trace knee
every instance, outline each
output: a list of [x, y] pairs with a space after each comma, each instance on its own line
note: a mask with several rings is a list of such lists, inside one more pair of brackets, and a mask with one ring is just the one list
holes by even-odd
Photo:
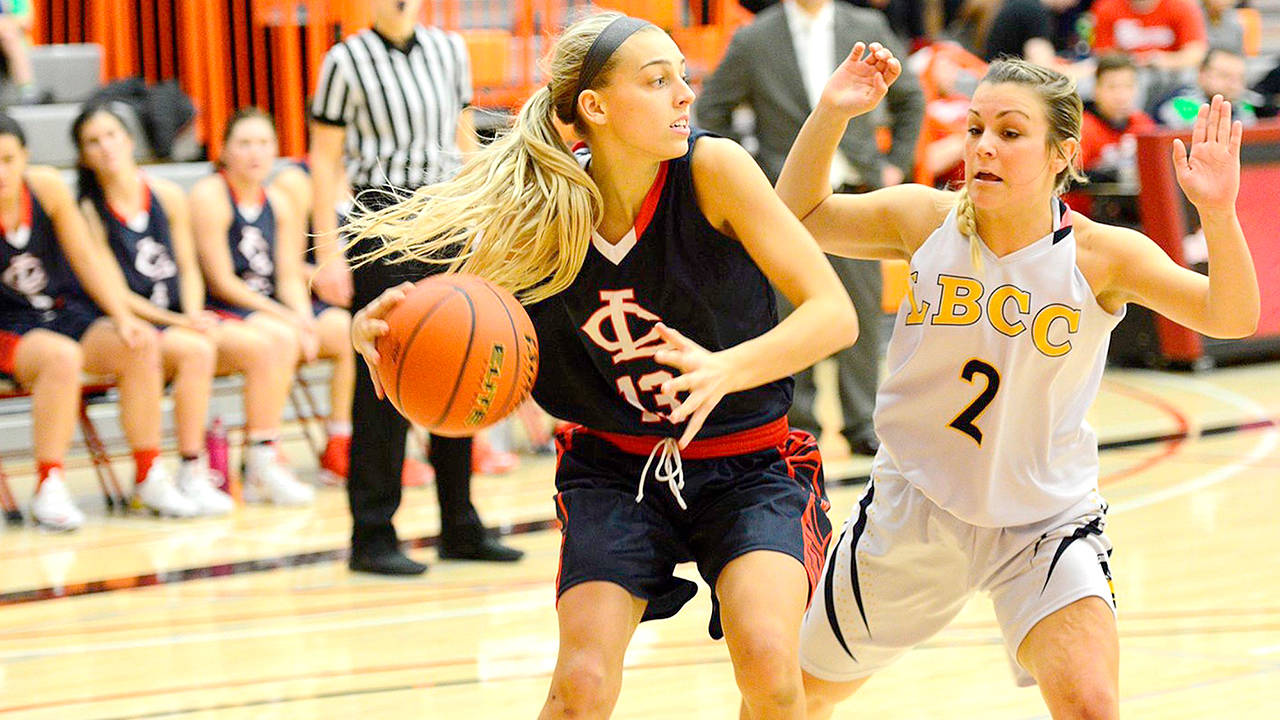
[[756, 632], [734, 645], [733, 660], [735, 674], [740, 691], [750, 704], [771, 707], [791, 707], [801, 702], [804, 696], [797, 650], [795, 643], [786, 641], [780, 633]]
[[291, 367], [295, 365], [300, 354], [300, 342], [298, 333], [292, 328], [282, 323], [268, 322], [257, 326], [259, 336], [253, 344], [254, 351], [262, 354], [266, 364], [274, 366], [285, 365]]
[[216, 346], [203, 337], [183, 338], [177, 350], [178, 365], [180, 369], [190, 373], [212, 375], [216, 365]]
[[80, 345], [69, 340], [61, 340], [51, 343], [47, 349], [40, 356], [38, 377], [43, 379], [72, 387], [78, 387], [80, 382], [84, 364], [84, 357]]
[[161, 358], [161, 338], [159, 330], [148, 325], [144, 331], [136, 335], [136, 341], [132, 346], [124, 345], [124, 351], [129, 359], [129, 364], [134, 365], [141, 363], [145, 363], [151, 366], [159, 367]]
[[354, 359], [354, 351], [351, 341], [351, 315], [345, 311], [331, 308], [325, 311], [321, 319], [323, 335], [327, 343], [332, 347], [335, 358], [340, 359]]
[[1054, 717], [1068, 718], [1072, 720], [1116, 720], [1119, 716], [1118, 690], [1103, 683], [1095, 684], [1079, 684], [1066, 687], [1045, 688]]
[[617, 679], [612, 677], [602, 657], [584, 654], [569, 658], [555, 674], [547, 704], [553, 711], [553, 717], [582, 718], [607, 717], [617, 691]]

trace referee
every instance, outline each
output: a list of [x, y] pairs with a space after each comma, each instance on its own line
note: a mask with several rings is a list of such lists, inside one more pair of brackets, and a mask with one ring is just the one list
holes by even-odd
[[[374, 25], [333, 46], [324, 58], [312, 107], [310, 162], [314, 196], [312, 224], [320, 239], [314, 289], [323, 301], [359, 310], [393, 285], [422, 278], [434, 269], [418, 263], [366, 265], [352, 272], [337, 234], [336, 194], [343, 165], [361, 206], [377, 211], [420, 186], [447, 179], [460, 167], [460, 154], [477, 148], [468, 106], [472, 95], [469, 59], [461, 36], [416, 23], [422, 0], [373, 0]], [[392, 575], [416, 575], [427, 568], [402, 553], [391, 520], [401, 500], [401, 477], [408, 423], [388, 401], [377, 399], [367, 371], [358, 372], [353, 406], [353, 428], [347, 489], [353, 520], [351, 570]], [[441, 519], [440, 558], [515, 562], [524, 554], [489, 538], [470, 499], [472, 439], [431, 436], [428, 458], [435, 470]], [[368, 241], [352, 249], [351, 258], [375, 248]]]

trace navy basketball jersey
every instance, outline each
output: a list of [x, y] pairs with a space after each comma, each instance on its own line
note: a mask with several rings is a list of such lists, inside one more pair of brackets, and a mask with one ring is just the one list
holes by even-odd
[[273, 210], [264, 190], [260, 190], [258, 198], [253, 203], [238, 199], [228, 182], [227, 186], [234, 217], [228, 232], [228, 241], [235, 273], [252, 289], [265, 296], [272, 297], [275, 293], [275, 238], [276, 224]]
[[144, 183], [144, 208], [131, 219], [124, 218], [102, 198], [95, 200], [96, 209], [103, 222], [108, 242], [123, 272], [130, 290], [162, 308], [176, 312], [181, 312], [177, 266], [174, 258], [169, 220], [162, 205], [151, 188]]
[[[699, 209], [694, 191], [691, 162], [694, 144], [705, 132], [693, 132], [686, 155], [663, 163], [631, 231], [613, 246], [595, 233], [581, 269], [570, 288], [527, 308], [543, 350], [533, 396], [553, 416], [605, 432], [674, 437], [681, 431], [667, 420], [678, 399], [662, 393], [660, 385], [678, 372], [655, 362], [654, 355], [663, 344], [654, 326], [660, 321], [711, 351], [719, 351], [759, 336], [778, 324], [775, 291], [740, 243], [714, 229]], [[786, 415], [791, 403], [792, 379], [786, 378], [724, 397], [706, 421], [698, 437], [715, 437], [757, 427]]]
[[26, 309], [51, 310], [61, 306], [68, 294], [82, 294], [79, 282], [62, 252], [52, 222], [26, 184], [21, 189], [20, 225], [11, 231], [4, 230], [0, 242], [0, 265], [3, 269], [0, 285], [0, 309], [9, 310]]

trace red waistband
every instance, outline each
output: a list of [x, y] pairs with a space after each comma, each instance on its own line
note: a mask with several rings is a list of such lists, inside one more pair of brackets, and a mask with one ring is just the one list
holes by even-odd
[[[746, 454], [781, 446], [785, 443], [790, 431], [786, 415], [757, 427], [722, 436], [692, 441], [687, 448], [680, 450], [680, 456], [684, 459], [712, 459]], [[626, 453], [635, 455], [648, 456], [656, 445], [666, 439], [660, 436], [640, 436], [606, 432], [581, 426], [581, 432], [604, 439]]]

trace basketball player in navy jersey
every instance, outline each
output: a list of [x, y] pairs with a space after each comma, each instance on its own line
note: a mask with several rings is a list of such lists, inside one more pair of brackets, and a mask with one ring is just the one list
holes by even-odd
[[[409, 255], [437, 263], [457, 243], [465, 250], [443, 263], [493, 279], [521, 297], [537, 329], [542, 357], [533, 397], [552, 414], [576, 424], [559, 434], [556, 507], [564, 531], [557, 591], [561, 649], [542, 717], [606, 717], [620, 691], [624, 652], [639, 621], [673, 616], [696, 592], [696, 585], [672, 575], [676, 563], [694, 561], [714, 593], [710, 633], [727, 641], [747, 718], [802, 718], [804, 712], [797, 644], [799, 625], [829, 534], [819, 454], [813, 438], [787, 427], [793, 373], [855, 341], [857, 322], [851, 303], [817, 246], [779, 200], [752, 158], [736, 144], [689, 128], [692, 93], [684, 78], [685, 60], [668, 35], [647, 22], [607, 12], [572, 25], [553, 48], [549, 85], [532, 94], [509, 134], [479, 152], [454, 180], [425, 188], [400, 205], [352, 223], [357, 236], [386, 238], [386, 259]], [[379, 360], [371, 342], [387, 328], [381, 317], [404, 293], [393, 289], [357, 316], [356, 345], [372, 367]], [[557, 135], [555, 120], [571, 125], [585, 143], [575, 156]], [[779, 323], [771, 282], [798, 307]]]
[[1098, 223], [1071, 211], [1058, 197], [1078, 175], [1082, 104], [1073, 82], [1061, 73], [1016, 59], [994, 62], [974, 93], [967, 116], [964, 184], [956, 194], [910, 184], [857, 196], [832, 195], [824, 180], [848, 118], [872, 109], [901, 68], [883, 47], [859, 45], [828, 81], [818, 104], [797, 137], [778, 182], [778, 193], [830, 254], [909, 260], [911, 284], [896, 319], [874, 417], [881, 444], [873, 465], [871, 482], [831, 553], [803, 626], [801, 648], [810, 719], [824, 719], [873, 674], [945, 627], [978, 591], [990, 595], [1018, 685], [1037, 684], [1053, 718], [1118, 718], [1119, 653], [1104, 502], [1098, 491], [1098, 440], [1085, 419], [1103, 374], [1109, 336], [1131, 302], [1141, 304], [1207, 336], [1242, 337], [1254, 333], [1260, 313], [1259, 289], [1249, 249], [1235, 211], [1242, 129], [1220, 96], [1200, 108], [1188, 151], [1180, 139], [1171, 144], [1177, 180], [1202, 221], [1210, 256], [1208, 277], [1178, 265], [1140, 232]]
[[196, 254], [186, 196], [175, 183], [142, 174], [134, 159], [134, 141], [121, 119], [107, 105], [87, 106], [73, 123], [72, 134], [78, 150], [80, 206], [93, 237], [108, 248], [126, 276], [131, 308], [143, 319], [161, 327], [161, 355], [167, 376], [173, 379], [174, 409], [178, 448], [183, 460], [178, 473], [178, 487], [206, 515], [231, 511], [230, 498], [212, 488], [207, 460], [202, 451], [214, 373], [243, 373], [245, 428], [251, 435], [276, 435], [279, 430], [298, 355], [291, 344], [278, 342], [250, 322], [223, 322], [205, 307], [205, 289]]
[[[298, 348], [302, 360], [327, 359], [334, 361], [330, 383], [330, 414], [327, 424], [331, 443], [350, 436], [350, 409], [355, 363], [349, 339], [349, 314], [341, 308], [329, 307], [310, 298], [303, 269], [305, 234], [302, 220], [286, 197], [264, 185], [277, 157], [277, 139], [271, 118], [255, 107], [235, 112], [224, 130], [224, 146], [217, 173], [198, 182], [190, 192], [193, 223], [201, 263], [208, 283], [211, 309], [228, 319], [242, 319], [284, 343]], [[298, 481], [276, 452], [274, 434], [251, 435], [246, 468], [245, 499], [259, 499], [287, 505], [309, 504], [314, 496], [313, 488]]]
[[123, 278], [104, 254], [90, 242], [72, 196], [53, 168], [27, 166], [26, 140], [19, 125], [10, 117], [0, 114], [0, 317], [0, 372], [13, 378], [32, 394], [33, 447], [39, 476], [30, 512], [37, 523], [58, 530], [76, 530], [85, 517], [73, 502], [63, 480], [62, 462], [72, 440], [78, 413], [82, 371], [116, 377], [120, 396], [120, 420], [134, 455], [136, 470], [135, 502], [167, 515], [190, 516], [190, 507], [181, 501], [168, 470], [158, 461], [162, 383], [157, 341], [154, 331], [129, 310]]

